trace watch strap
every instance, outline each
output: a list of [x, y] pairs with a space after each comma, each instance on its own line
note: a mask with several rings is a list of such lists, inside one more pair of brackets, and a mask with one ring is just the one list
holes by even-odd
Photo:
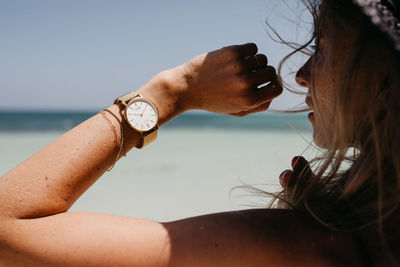
[[142, 133], [140, 139], [139, 144], [135, 147], [139, 149], [140, 149], [153, 142], [157, 138], [158, 134], [158, 126], [155, 127], [155, 128], [148, 132], [144, 133]]
[[119, 97], [114, 100], [114, 104], [122, 103], [126, 106], [130, 100], [131, 100], [136, 97], [141, 97], [141, 95], [136, 92], [131, 92], [129, 93]]

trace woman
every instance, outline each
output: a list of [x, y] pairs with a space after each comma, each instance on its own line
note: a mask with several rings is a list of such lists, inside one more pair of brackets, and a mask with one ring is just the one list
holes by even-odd
[[320, 223], [333, 230], [351, 233], [366, 264], [387, 265], [399, 264], [399, 234], [397, 228], [400, 217], [400, 149], [399, 140], [400, 104], [399, 100], [400, 86], [400, 1], [368, 1], [356, 0], [352, 1], [323, 1], [319, 17], [315, 16], [316, 23], [315, 34], [316, 50], [305, 65], [297, 72], [296, 82], [308, 89], [307, 104], [314, 112], [308, 114], [314, 130], [313, 139], [318, 146], [327, 149], [324, 157], [315, 160], [315, 176], [304, 158], [294, 158], [294, 171], [287, 171], [281, 174], [281, 183], [289, 187], [283, 196], [294, 209], [308, 213]]
[[[147, 114], [157, 117], [160, 126], [181, 113], [193, 109], [201, 109], [213, 112], [242, 116], [267, 109], [272, 99], [282, 93], [278, 77], [264, 55], [259, 55], [254, 44], [227, 47], [195, 58], [180, 66], [157, 75], [137, 92], [147, 100], [135, 102], [125, 111], [126, 99], [137, 100], [137, 93], [117, 100], [115, 104], [68, 132], [4, 175], [0, 180], [0, 262], [6, 266], [248, 266], [290, 265], [321, 266], [396, 265], [399, 261], [399, 251], [395, 245], [400, 241], [395, 227], [399, 217], [400, 140], [399, 135], [399, 63], [396, 21], [392, 32], [386, 20], [379, 21], [378, 14], [388, 18], [391, 14], [398, 17], [398, 1], [381, 2], [388, 12], [375, 4], [380, 1], [325, 0], [320, 6], [315, 23], [316, 51], [297, 73], [297, 82], [309, 90], [306, 102], [314, 112], [308, 115], [314, 129], [314, 142], [328, 152], [313, 172], [305, 159], [298, 157], [293, 160], [293, 170], [286, 171], [280, 176], [285, 191], [279, 196], [291, 209], [263, 209], [213, 214], [166, 223], [161, 223], [109, 215], [67, 211], [76, 199], [124, 154], [134, 147], [141, 147], [154, 139], [156, 130], [148, 125]], [[353, 148], [353, 154], [349, 155], [349, 148]], [[141, 127], [134, 123], [144, 122]], [[311, 7], [319, 3], [309, 3]]]

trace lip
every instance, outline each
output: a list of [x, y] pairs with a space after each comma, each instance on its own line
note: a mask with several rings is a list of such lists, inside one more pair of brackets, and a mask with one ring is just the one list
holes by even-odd
[[312, 109], [313, 109], [313, 105], [312, 98], [309, 96], [307, 96], [305, 100], [305, 103]]
[[314, 112], [310, 112], [309, 114], [308, 112], [308, 118], [309, 120], [314, 119]]

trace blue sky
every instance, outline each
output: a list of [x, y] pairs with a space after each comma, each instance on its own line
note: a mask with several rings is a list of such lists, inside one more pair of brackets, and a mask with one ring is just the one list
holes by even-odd
[[[260, 51], [268, 56], [271, 65], [276, 66], [280, 59], [288, 52], [286, 48], [274, 42], [267, 36], [265, 22], [268, 17], [272, 24], [284, 35], [293, 40], [305, 35], [308, 31], [289, 22], [288, 18], [294, 18], [282, 0], [205, 0], [201, 1], [165, 0], [146, 0], [142, 1], [130, 0], [0, 0], [0, 93], [0, 109], [69, 110], [97, 110], [108, 106], [115, 97], [138, 88], [162, 70], [176, 66], [199, 54], [229, 45], [251, 42], [257, 43]], [[273, 107], [280, 109], [289, 108], [300, 102], [302, 98], [285, 94], [274, 103]], [[297, 1], [288, 0], [289, 7], [298, 10]]]

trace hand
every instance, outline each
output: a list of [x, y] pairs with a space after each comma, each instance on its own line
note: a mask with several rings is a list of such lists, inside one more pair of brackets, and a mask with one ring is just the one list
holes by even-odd
[[[282, 88], [278, 82], [276, 72], [274, 68], [267, 65], [268, 61], [266, 56], [261, 54], [257, 54], [257, 47], [254, 43], [227, 47], [198, 56], [178, 68], [183, 73], [182, 85], [183, 83], [181, 105], [188, 109], [200, 109], [218, 113], [242, 116], [267, 109], [273, 99], [282, 92]], [[269, 82], [270, 84], [257, 88], [259, 86]]]
[[227, 47], [201, 55], [178, 67], [162, 72], [157, 75], [139, 90], [142, 95], [152, 99], [159, 111], [159, 125], [161, 125], [174, 117], [187, 110], [198, 109], [237, 116], [243, 116], [268, 109], [272, 100], [282, 92], [282, 88], [278, 80], [275, 69], [268, 65], [267, 56], [257, 53], [257, 47], [254, 43]]
[[143, 117], [143, 113], [144, 114], [147, 107], [147, 105], [146, 105], [142, 112], [140, 116]]
[[[302, 183], [309, 181], [314, 177], [315, 177], [312, 171], [308, 161], [304, 158], [300, 156], [297, 156], [292, 159], [291, 166], [292, 164], [292, 170], [286, 170], [281, 173], [279, 177], [280, 184], [284, 190], [284, 197], [287, 201], [292, 194], [295, 186], [298, 186], [300, 175], [302, 178]], [[278, 200], [278, 208], [288, 209], [290, 206], [288, 203], [282, 200]]]

